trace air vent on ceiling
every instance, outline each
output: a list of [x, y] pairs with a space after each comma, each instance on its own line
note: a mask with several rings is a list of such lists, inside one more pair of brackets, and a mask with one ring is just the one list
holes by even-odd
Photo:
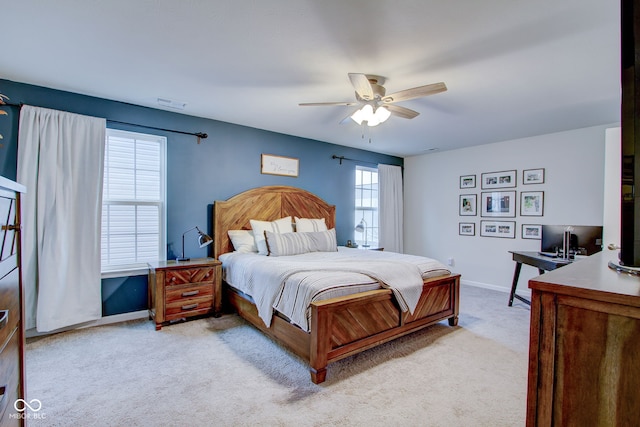
[[186, 106], [186, 102], [173, 101], [168, 99], [162, 98], [157, 98], [157, 102], [160, 106], [177, 109], [184, 110]]

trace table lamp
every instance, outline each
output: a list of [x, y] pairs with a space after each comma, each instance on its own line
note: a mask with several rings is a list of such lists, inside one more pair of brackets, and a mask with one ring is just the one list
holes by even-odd
[[196, 226], [184, 232], [182, 236], [182, 255], [176, 258], [176, 261], [187, 261], [191, 258], [185, 257], [184, 244], [185, 235], [191, 231], [197, 230], [199, 235], [198, 238], [199, 247], [202, 248], [207, 246], [213, 242], [213, 240], [210, 236], [203, 232]]
[[364, 242], [363, 247], [370, 247], [367, 243], [367, 234], [366, 230], [367, 228], [367, 224], [363, 217], [359, 224], [355, 227], [355, 231], [362, 232], [364, 235]]

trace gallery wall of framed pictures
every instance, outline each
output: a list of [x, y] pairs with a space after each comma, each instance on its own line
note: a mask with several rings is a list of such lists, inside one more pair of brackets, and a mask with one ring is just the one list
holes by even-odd
[[461, 218], [459, 224], [459, 236], [476, 236], [476, 224], [471, 217], [480, 217], [478, 236], [516, 239], [518, 230], [517, 217], [527, 218], [521, 225], [520, 234], [521, 239], [541, 239], [541, 224], [529, 224], [536, 221], [532, 217], [542, 217], [544, 213], [544, 191], [536, 189], [536, 185], [545, 183], [545, 168], [540, 168], [522, 170], [520, 192], [518, 185], [518, 170], [512, 170], [480, 173], [479, 188], [476, 184], [477, 175], [473, 174], [460, 176], [459, 188], [462, 190], [459, 199], [458, 213]]

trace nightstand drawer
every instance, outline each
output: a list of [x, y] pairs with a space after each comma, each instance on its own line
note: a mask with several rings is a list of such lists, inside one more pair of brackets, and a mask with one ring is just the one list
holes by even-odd
[[189, 299], [182, 299], [169, 303], [167, 301], [165, 308], [165, 315], [167, 321], [186, 316], [191, 316], [200, 314], [204, 314], [211, 311], [213, 306], [213, 296], [204, 297]]
[[214, 275], [214, 270], [213, 266], [208, 268], [193, 268], [169, 270], [166, 272], [165, 283], [166, 286], [203, 282], [212, 282]]
[[190, 285], [168, 286], [165, 291], [165, 298], [166, 304], [176, 301], [205, 297], [213, 298], [213, 292], [214, 290], [212, 284]]

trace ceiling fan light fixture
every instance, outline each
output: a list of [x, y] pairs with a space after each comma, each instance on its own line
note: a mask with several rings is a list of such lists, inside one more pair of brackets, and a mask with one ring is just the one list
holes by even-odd
[[376, 107], [375, 112], [372, 105], [367, 104], [350, 116], [358, 125], [361, 125], [363, 121], [366, 121], [368, 126], [372, 127], [377, 125], [385, 121], [390, 117], [391, 113], [387, 108], [381, 107]]
[[364, 120], [365, 120], [364, 114], [362, 109], [359, 109], [351, 115], [351, 119], [359, 125], [361, 125], [363, 121]]
[[390, 117], [391, 113], [387, 108], [383, 107], [378, 107], [375, 112], [375, 117], [380, 121], [378, 122], [383, 123], [385, 121]]

